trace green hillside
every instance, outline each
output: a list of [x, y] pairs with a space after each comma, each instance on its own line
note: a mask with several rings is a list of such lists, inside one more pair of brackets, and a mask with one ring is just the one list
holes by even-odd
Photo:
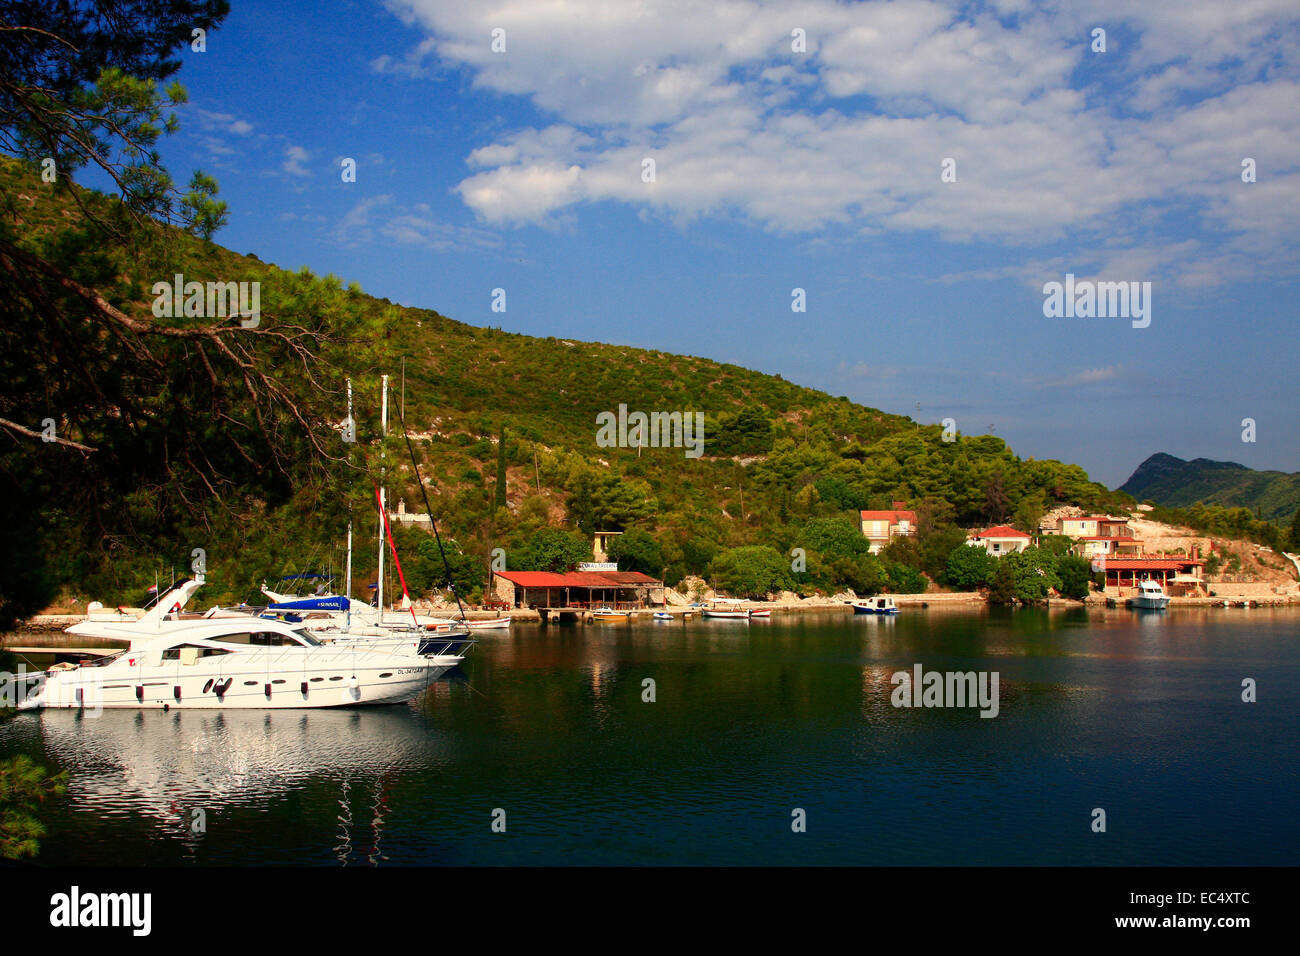
[[1265, 520], [1288, 522], [1300, 507], [1300, 474], [1254, 470], [1240, 464], [1199, 458], [1188, 461], [1163, 453], [1156, 453], [1143, 462], [1119, 489], [1140, 501], [1148, 500], [1167, 507], [1186, 508], [1198, 503], [1245, 509]]
[[[89, 453], [4, 430], [0, 480], [19, 517], [0, 530], [0, 618], [30, 611], [58, 593], [134, 602], [156, 573], [187, 573], [194, 547], [207, 551], [210, 601], [253, 598], [257, 581], [327, 563], [336, 568], [349, 515], [366, 547], [357, 557], [356, 583], [373, 570], [374, 484], [382, 468], [392, 500], [423, 510], [397, 420], [403, 369], [405, 412], [438, 526], [451, 540], [462, 591], [473, 591], [494, 548], [504, 548], [509, 568], [549, 566], [584, 545], [565, 531], [631, 530], [623, 563], [663, 572], [670, 581], [710, 571], [722, 550], [755, 545], [784, 555], [801, 546], [811, 553], [808, 573], [787, 581], [800, 589], [880, 585], [902, 589], [919, 585], [907, 568], [939, 574], [963, 527], [1005, 520], [1030, 528], [1045, 509], [1064, 502], [1099, 510], [1128, 499], [1090, 481], [1079, 466], [1020, 458], [996, 436], [941, 437], [941, 430], [737, 366], [663, 352], [514, 334], [375, 299], [333, 277], [286, 271], [169, 226], [129, 221], [116, 198], [41, 180], [32, 167], [1, 156], [0, 290], [11, 304], [6, 331], [22, 345], [0, 358], [0, 418], [37, 432], [43, 420], [55, 419], [60, 437], [98, 450]], [[157, 318], [152, 287], [178, 273], [192, 281], [260, 281], [262, 321], [254, 331], [206, 318]], [[625, 404], [632, 411], [705, 413], [704, 457], [687, 457], [683, 448], [609, 448], [597, 446], [597, 416]], [[843, 534], [860, 508], [887, 507], [895, 499], [919, 510], [922, 536], [875, 568]], [[402, 533], [413, 588], [430, 588], [441, 574], [422, 532]], [[392, 375], [392, 433], [384, 449], [378, 443], [378, 375]], [[349, 445], [339, 436], [348, 378], [353, 382], [358, 441]], [[499, 507], [498, 464], [505, 465], [504, 507]]]

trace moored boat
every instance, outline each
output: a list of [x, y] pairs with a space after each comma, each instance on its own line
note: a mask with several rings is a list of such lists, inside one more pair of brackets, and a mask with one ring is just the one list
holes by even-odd
[[603, 607], [592, 611], [592, 619], [597, 622], [621, 623], [630, 621], [632, 611], [623, 611], [612, 609], [608, 607]]
[[898, 613], [898, 609], [892, 597], [886, 596], [877, 596], [848, 602], [853, 608], [855, 614], [893, 615]]
[[712, 602], [704, 606], [702, 610], [702, 617], [708, 619], [737, 620], [749, 620], [751, 612], [748, 608], [742, 606], [745, 602], [740, 599], [717, 598]]
[[506, 617], [484, 620], [465, 620], [465, 625], [472, 629], [478, 630], [485, 629], [508, 629], [511, 624], [511, 618]]
[[44, 708], [245, 709], [310, 708], [395, 703], [411, 698], [463, 660], [464, 640], [432, 636], [419, 631], [386, 639], [322, 645], [307, 629], [249, 616], [242, 619], [193, 620], [159, 634], [143, 634], [131, 640], [130, 648], [83, 664], [61, 664], [29, 676], [36, 686], [20, 688], [19, 710]]
[[1165, 610], [1169, 604], [1169, 599], [1158, 582], [1151, 580], [1144, 580], [1139, 582], [1137, 595], [1127, 600], [1127, 604], [1131, 609], [1146, 610]]

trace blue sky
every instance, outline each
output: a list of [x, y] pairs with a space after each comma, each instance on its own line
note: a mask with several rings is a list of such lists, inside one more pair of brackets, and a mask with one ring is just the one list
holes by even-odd
[[[931, 423], [951, 416], [964, 433], [996, 432], [1021, 455], [1071, 460], [1114, 487], [1153, 451], [1239, 461], [1252, 467], [1300, 470], [1292, 422], [1297, 403], [1296, 289], [1300, 196], [1300, 20], [1290, 2], [1195, 0], [1152, 11], [1102, 0], [1063, 3], [898, 1], [889, 3], [625, 2], [592, 0], [287, 4], [233, 0], [233, 12], [202, 53], [186, 51], [180, 77], [191, 97], [163, 156], [179, 181], [197, 167], [216, 175], [232, 215], [217, 241], [286, 267], [334, 273], [376, 295], [523, 333], [627, 344], [730, 361]], [[1045, 318], [1043, 286], [1069, 272], [1085, 280], [1151, 282], [1151, 325], [1135, 329], [1127, 318]], [[506, 289], [507, 313], [491, 312], [492, 289]], [[357, 160], [356, 183], [341, 181], [342, 158]], [[807, 312], [791, 312], [793, 288], [806, 289]], [[1242, 418], [1256, 420], [1257, 441], [1242, 442]], [[955, 159], [956, 182], [940, 181], [944, 159]], [[1257, 182], [1241, 181], [1245, 157], [1255, 160]], [[1106, 52], [1093, 52], [1095, 27], [1105, 29]], [[492, 51], [492, 30], [504, 30], [505, 52]], [[655, 159], [655, 181], [643, 181], [643, 159]]]

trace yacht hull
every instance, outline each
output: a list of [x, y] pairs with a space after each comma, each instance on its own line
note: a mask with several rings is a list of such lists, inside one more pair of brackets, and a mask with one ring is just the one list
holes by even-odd
[[342, 658], [333, 666], [314, 666], [296, 673], [290, 668], [277, 668], [268, 673], [266, 666], [227, 664], [221, 669], [190, 665], [117, 667], [113, 665], [48, 672], [38, 687], [32, 688], [18, 705], [19, 710], [44, 708], [109, 709], [294, 709], [391, 704], [411, 699], [459, 663], [460, 658], [402, 658], [352, 664]]
[[1129, 599], [1128, 603], [1129, 608], [1140, 610], [1164, 610], [1168, 608], [1169, 604], [1169, 597], [1152, 597], [1140, 596]]

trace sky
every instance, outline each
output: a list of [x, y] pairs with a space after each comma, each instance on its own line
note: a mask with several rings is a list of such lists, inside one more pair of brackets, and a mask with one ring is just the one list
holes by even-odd
[[[183, 51], [181, 130], [164, 142], [163, 160], [181, 182], [197, 167], [217, 177], [231, 217], [216, 241], [281, 266], [334, 274], [380, 297], [516, 332], [659, 349], [739, 364], [887, 411], [1006, 439], [1019, 456], [1073, 461], [1113, 488], [1152, 452], [1235, 461], [1257, 468], [1300, 470], [1293, 420], [1297, 404], [1296, 288], [1300, 225], [1300, 11], [1291, 0], [1188, 0], [1178, 3], [897, 0], [884, 3], [627, 0], [320, 0], [311, 4], [233, 0], [231, 14], [200, 51]], [[1046, 284], [1074, 281], [1139, 283], [1147, 315], [1045, 315]], [[494, 289], [505, 289], [505, 312], [493, 312]]]

